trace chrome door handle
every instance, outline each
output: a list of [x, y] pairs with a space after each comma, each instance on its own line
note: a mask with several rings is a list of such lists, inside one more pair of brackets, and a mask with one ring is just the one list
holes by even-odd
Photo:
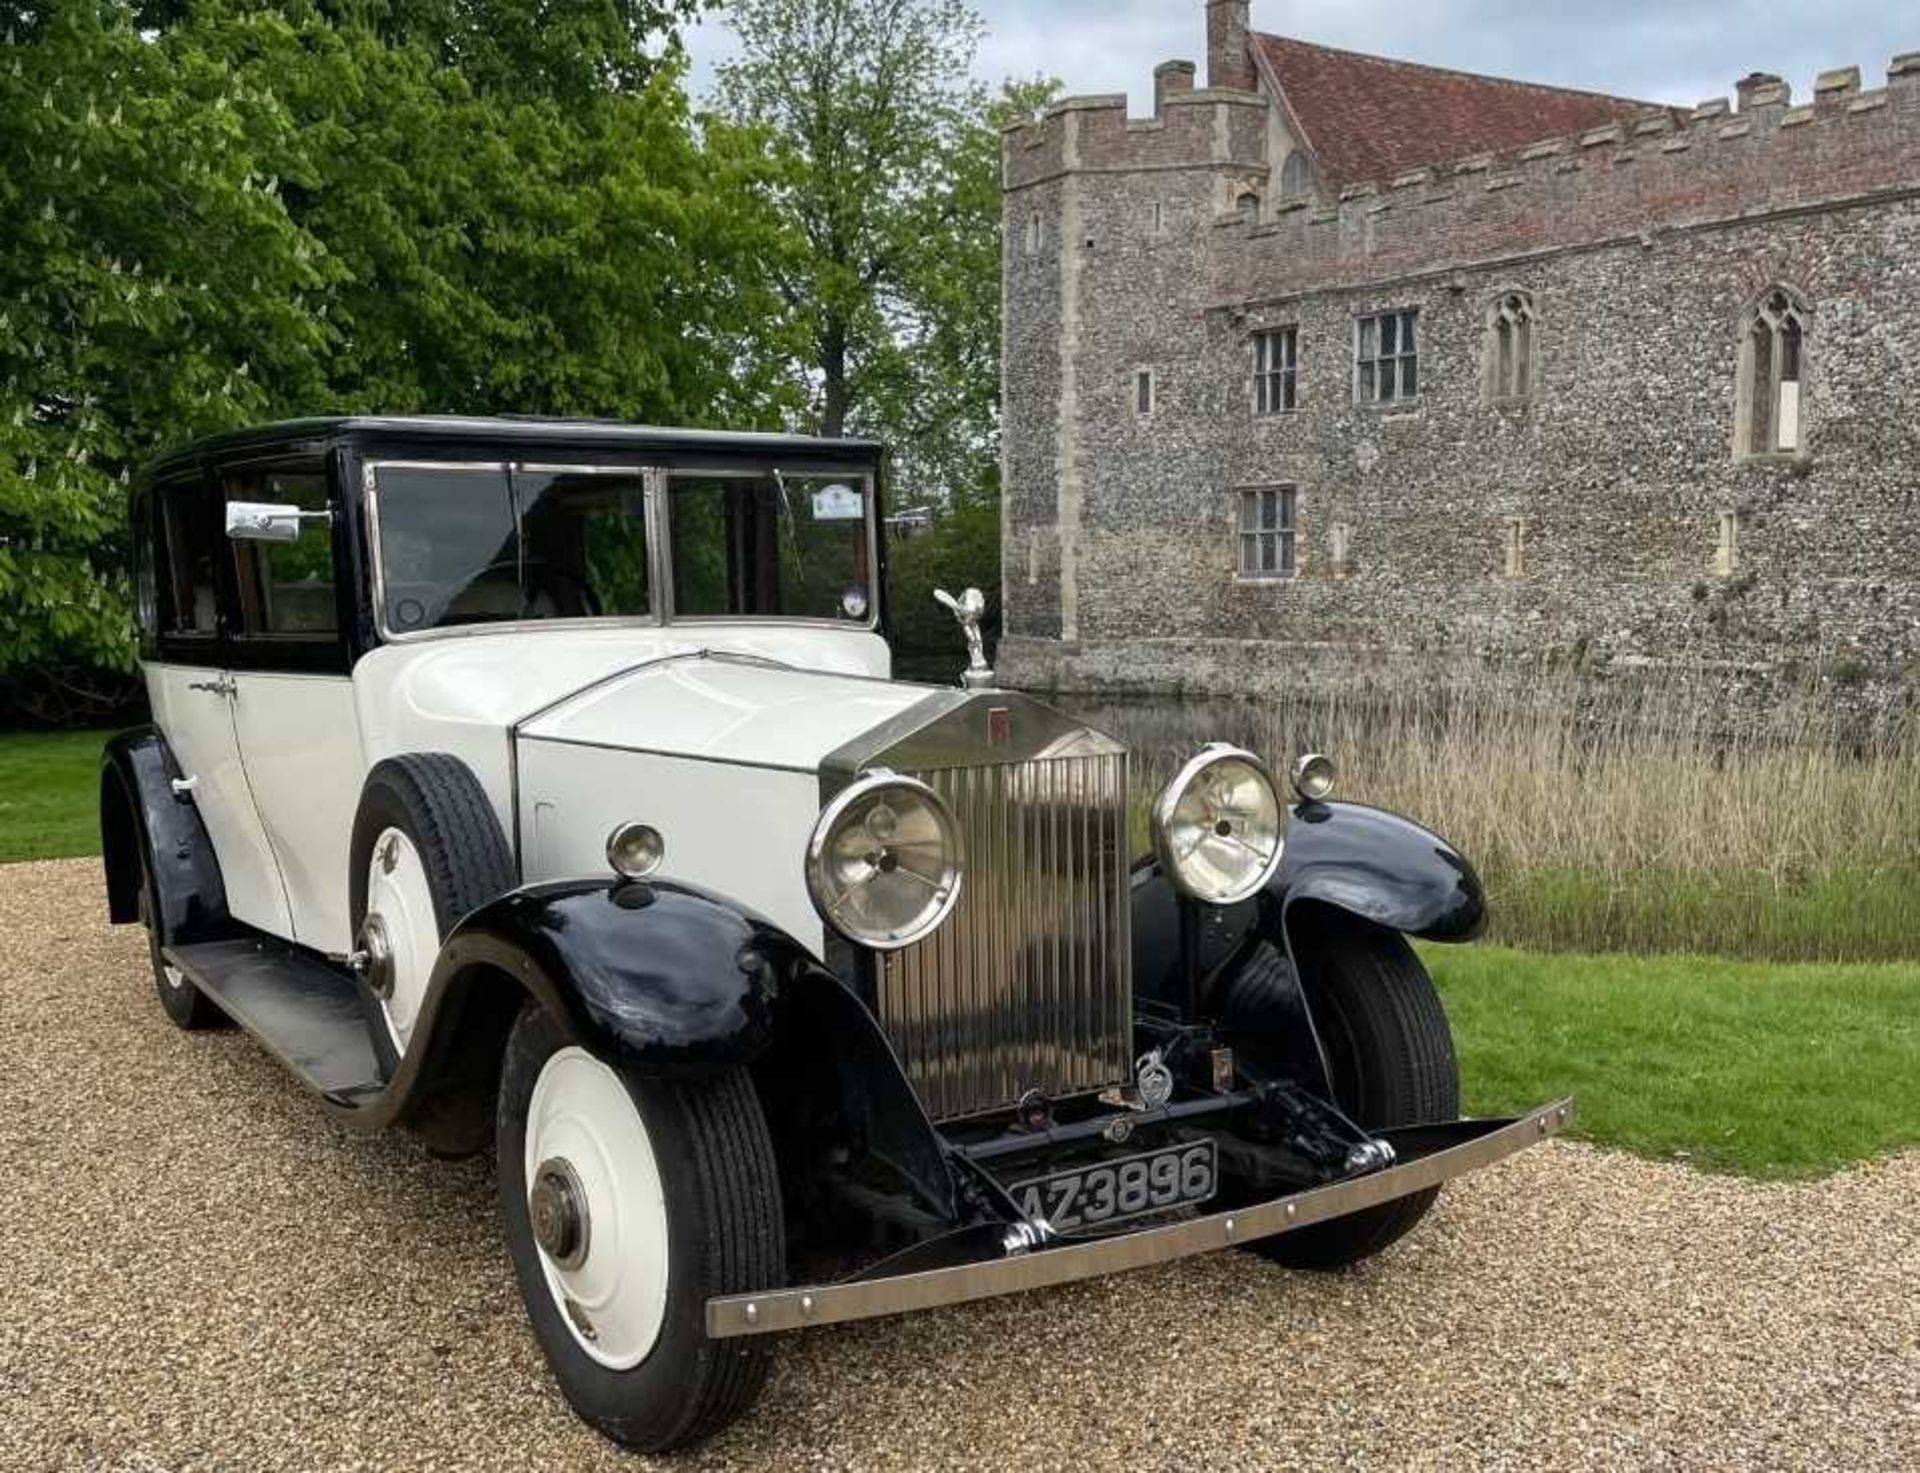
[[188, 685], [190, 690], [205, 692], [225, 697], [231, 697], [237, 693], [237, 684], [223, 676], [212, 682], [193, 682]]

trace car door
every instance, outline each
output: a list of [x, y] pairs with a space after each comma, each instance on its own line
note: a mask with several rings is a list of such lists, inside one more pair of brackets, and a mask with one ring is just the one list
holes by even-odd
[[240, 502], [297, 508], [304, 514], [294, 541], [228, 540], [238, 615], [229, 641], [233, 720], [254, 803], [286, 888], [291, 940], [336, 957], [352, 950], [347, 880], [351, 831], [365, 770], [346, 647], [333, 516], [338, 503], [323, 453], [219, 466], [214, 475], [222, 508]]
[[226, 666], [228, 643], [225, 538], [209, 484], [198, 470], [159, 484], [148, 506], [153, 517], [156, 631], [144, 674], [155, 722], [168, 742], [218, 857], [230, 916], [275, 935], [288, 935], [290, 919], [286, 896], [272, 849], [257, 815], [240, 754], [232, 710], [233, 680]]

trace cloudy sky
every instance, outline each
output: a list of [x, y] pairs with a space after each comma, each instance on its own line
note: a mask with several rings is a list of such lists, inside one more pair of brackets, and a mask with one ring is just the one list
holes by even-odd
[[[1559, 0], [1253, 0], [1254, 25], [1263, 31], [1415, 61], [1683, 104], [1732, 93], [1734, 79], [1756, 69], [1787, 76], [1797, 99], [1809, 96], [1813, 77], [1827, 67], [1859, 64], [1864, 88], [1883, 84], [1887, 61], [1898, 52], [1920, 49], [1920, 6], [1906, 0]], [[1070, 93], [1129, 92], [1136, 114], [1149, 111], [1152, 66], [1178, 56], [1204, 62], [1204, 3], [1194, 0], [972, 0], [990, 29], [976, 69], [987, 82], [1042, 72], [1063, 78]], [[704, 91], [714, 62], [728, 51], [731, 36], [721, 18], [706, 21], [689, 37], [697, 90]]]

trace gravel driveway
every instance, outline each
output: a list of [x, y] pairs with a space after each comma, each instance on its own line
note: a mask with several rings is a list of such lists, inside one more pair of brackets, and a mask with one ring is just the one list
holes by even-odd
[[[1555, 1142], [1453, 1188], [1419, 1233], [1361, 1271], [1333, 1277], [1296, 1276], [1232, 1252], [1069, 1289], [794, 1339], [754, 1417], [677, 1466], [1428, 1467], [1475, 1465], [1913, 1468], [1920, 1454], [1920, 1153], [1807, 1186], [1758, 1186]], [[138, 932], [109, 929], [93, 862], [0, 867], [0, 1081], [0, 1467], [26, 1469], [635, 1468], [568, 1414], [523, 1321], [496, 1218], [490, 1164], [436, 1162], [409, 1139], [344, 1135], [241, 1033], [176, 1033], [154, 1000]]]

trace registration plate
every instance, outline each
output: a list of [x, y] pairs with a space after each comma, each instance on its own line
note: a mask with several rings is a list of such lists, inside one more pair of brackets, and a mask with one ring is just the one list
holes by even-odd
[[1214, 1195], [1217, 1179], [1216, 1144], [1210, 1139], [1173, 1146], [1016, 1183], [1010, 1193], [1027, 1218], [1044, 1218], [1056, 1231], [1066, 1232], [1205, 1201]]

